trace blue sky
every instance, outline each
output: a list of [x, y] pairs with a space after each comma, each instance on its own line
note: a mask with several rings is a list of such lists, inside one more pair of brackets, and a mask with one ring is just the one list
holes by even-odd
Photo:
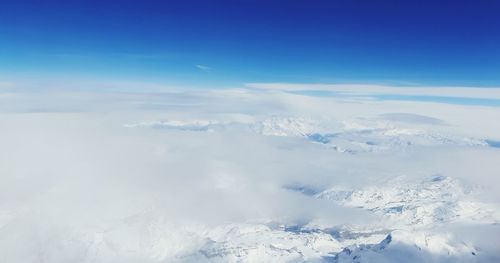
[[10, 1], [2, 1], [0, 12], [0, 80], [33, 79], [105, 79], [146, 81], [188, 86], [231, 86], [250, 82], [363, 83], [412, 85], [500, 86], [500, 1], [335, 1], [262, 1], [244, 0], [222, 1], [92, 1]]

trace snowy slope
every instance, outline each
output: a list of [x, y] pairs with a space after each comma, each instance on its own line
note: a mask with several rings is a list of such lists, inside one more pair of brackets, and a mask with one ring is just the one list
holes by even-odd
[[500, 223], [500, 214], [498, 208], [489, 206], [475, 200], [472, 195], [476, 189], [472, 186], [465, 185], [458, 180], [446, 176], [436, 175], [417, 182], [412, 182], [404, 177], [399, 177], [377, 186], [371, 186], [360, 189], [350, 189], [332, 188], [319, 193], [314, 197], [329, 200], [348, 206], [366, 209], [383, 216], [390, 220], [390, 224], [403, 227], [408, 226], [414, 227], [422, 225], [424, 226], [455, 221], [471, 220], [475, 222], [490, 223]]

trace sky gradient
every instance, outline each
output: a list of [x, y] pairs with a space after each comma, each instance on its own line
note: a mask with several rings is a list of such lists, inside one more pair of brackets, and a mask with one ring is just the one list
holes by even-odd
[[3, 1], [0, 11], [0, 80], [9, 81], [20, 79], [102, 79], [146, 81], [185, 86], [230, 86], [253, 82], [329, 83], [362, 83], [400, 85], [500, 86], [500, 1], [375, 1], [260, 1], [244, 0], [222, 1], [71, 1]]

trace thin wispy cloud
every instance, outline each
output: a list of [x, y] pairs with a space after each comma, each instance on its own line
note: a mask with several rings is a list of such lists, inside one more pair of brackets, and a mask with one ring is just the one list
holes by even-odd
[[410, 87], [398, 86], [377, 85], [361, 84], [338, 84], [296, 83], [247, 83], [245, 86], [249, 88], [269, 90], [295, 92], [302, 91], [317, 91], [334, 92], [345, 95], [358, 96], [366, 96], [390, 94], [417, 96], [441, 96], [458, 97], [475, 98], [496, 99], [500, 99], [500, 89], [475, 87], [465, 87], [425, 86]]
[[117, 59], [140, 60], [172, 60], [177, 59], [184, 54], [170, 52], [164, 53], [129, 53], [125, 52], [111, 53], [101, 53], [95, 52], [93, 53], [80, 54], [78, 53], [45, 53], [39, 54], [40, 56], [47, 57], [67, 59]]
[[212, 68], [208, 66], [199, 64], [198, 64], [194, 66], [197, 66], [195, 67], [205, 72], [209, 72], [212, 71]]
[[15, 86], [15, 84], [14, 83], [5, 81], [4, 83], [4, 81], [0, 81], [0, 89], [5, 88], [11, 88]]

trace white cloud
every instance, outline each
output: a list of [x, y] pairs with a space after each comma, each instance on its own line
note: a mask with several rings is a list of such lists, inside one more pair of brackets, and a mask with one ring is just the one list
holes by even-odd
[[[493, 236], [478, 240], [473, 230], [480, 229], [485, 233], [498, 231], [492, 222], [500, 218], [489, 209], [500, 205], [498, 170], [499, 150], [480, 143], [485, 139], [498, 140], [500, 107], [469, 107], [436, 103], [352, 100], [329, 97], [311, 97], [249, 89], [203, 90], [165, 93], [31, 92], [25, 91], [0, 95], [0, 161], [0, 260], [7, 262], [37, 262], [98, 261], [102, 262], [229, 261], [238, 258], [263, 262], [275, 260], [328, 260], [348, 247], [356, 253], [374, 253], [390, 261], [398, 252], [421, 261], [431, 258], [454, 261], [458, 258], [469, 260], [474, 251], [479, 261], [500, 258], [493, 244], [498, 238]], [[417, 183], [436, 174], [442, 175], [459, 185], [471, 185], [477, 192], [454, 191], [455, 183], [437, 186]], [[402, 205], [404, 220], [399, 220], [401, 232], [395, 232], [390, 215], [397, 212], [390, 202], [418, 196]], [[340, 194], [330, 189], [346, 189], [356, 196], [346, 203], [317, 198], [321, 193]], [[408, 214], [411, 222], [430, 218], [443, 221], [423, 226], [405, 225]], [[384, 251], [373, 251], [385, 244], [389, 232], [394, 239]], [[435, 202], [422, 202], [419, 190]], [[373, 193], [380, 195], [380, 199], [364, 200]], [[354, 207], [363, 202], [369, 205], [366, 210]], [[460, 211], [460, 217], [454, 217], [449, 211]], [[475, 222], [474, 215], [488, 215]], [[360, 245], [371, 245], [365, 250], [357, 250]], [[327, 142], [309, 135], [325, 136]], [[371, 209], [379, 201], [385, 206]]]

